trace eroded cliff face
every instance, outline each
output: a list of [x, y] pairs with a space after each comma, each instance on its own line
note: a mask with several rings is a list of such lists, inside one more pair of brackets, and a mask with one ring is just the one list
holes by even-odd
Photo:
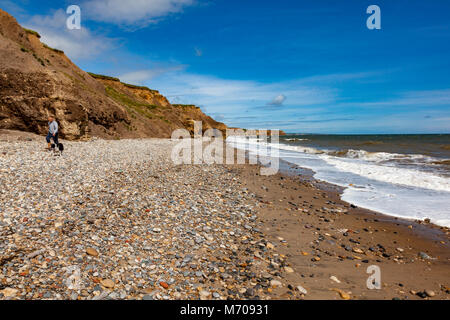
[[43, 134], [47, 131], [46, 119], [49, 114], [54, 114], [60, 123], [62, 136], [68, 139], [82, 139], [96, 133], [101, 136], [111, 138], [118, 137], [121, 127], [130, 122], [126, 109], [110, 99], [103, 93], [104, 88], [100, 85], [85, 72], [72, 63], [61, 51], [50, 48], [41, 43], [38, 34], [22, 29], [13, 17], [0, 9], [0, 128], [9, 129], [15, 129]]
[[202, 121], [202, 129], [203, 133], [210, 129], [217, 129], [221, 131], [225, 138], [227, 126], [224, 124], [216, 121], [211, 117], [206, 115], [202, 112], [200, 108], [194, 105], [178, 105], [173, 105], [180, 110], [181, 116], [183, 123], [184, 127], [192, 134], [194, 134], [194, 127], [195, 121]]
[[[68, 59], [62, 51], [48, 47], [40, 41], [38, 33], [23, 29], [12, 16], [0, 9], [0, 128], [26, 131], [42, 134], [47, 132], [47, 118], [49, 114], [54, 114], [60, 124], [62, 137], [69, 139], [84, 139], [93, 136], [115, 139], [119, 138], [170, 137], [174, 129], [185, 128], [190, 129], [187, 120], [205, 121], [206, 127], [217, 123], [197, 109], [196, 113], [184, 108], [174, 106], [159, 92], [143, 87], [132, 86], [121, 82], [117, 79], [89, 74], [79, 68]], [[222, 128], [227, 126], [220, 124]]]
[[123, 83], [118, 79], [113, 78], [101, 75], [89, 74], [106, 87], [104, 88], [108, 96], [115, 100], [118, 103], [125, 106], [131, 118], [130, 130], [137, 131], [144, 133], [150, 136], [165, 137], [170, 137], [175, 129], [187, 129], [192, 135], [194, 132], [193, 121], [202, 121], [203, 131], [213, 128], [225, 131], [226, 125], [218, 122], [203, 113], [198, 107], [190, 105], [173, 105], [162, 95], [158, 91], [143, 87]]

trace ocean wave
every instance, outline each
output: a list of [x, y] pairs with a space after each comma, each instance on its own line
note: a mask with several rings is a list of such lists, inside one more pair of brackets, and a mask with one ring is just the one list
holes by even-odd
[[320, 150], [315, 148], [302, 146], [296, 146], [280, 144], [279, 145], [273, 144], [268, 145], [273, 148], [276, 148], [282, 150], [293, 151], [306, 153], [311, 154], [324, 154], [328, 152], [325, 150]]
[[351, 173], [373, 180], [413, 187], [428, 189], [433, 190], [450, 192], [450, 179], [431, 173], [413, 169], [386, 166], [337, 158], [326, 155], [321, 157], [323, 160], [337, 168], [338, 170]]
[[437, 159], [428, 156], [417, 154], [403, 154], [383, 152], [371, 152], [363, 150], [345, 149], [338, 151], [333, 151], [326, 153], [333, 156], [342, 157], [353, 159], [359, 159], [371, 162], [382, 162], [394, 160], [399, 161], [431, 162]]
[[308, 141], [309, 139], [293, 138], [286, 138], [282, 140], [292, 142], [297, 141]]
[[431, 164], [438, 165], [446, 166], [450, 166], [450, 160], [439, 160], [437, 161], [432, 161]]
[[370, 162], [374, 162], [381, 163], [389, 161], [406, 162], [420, 164], [438, 164], [447, 165], [450, 163], [450, 159], [438, 159], [430, 156], [419, 154], [403, 154], [384, 152], [371, 152], [364, 150], [349, 149], [335, 150], [320, 149], [298, 145], [296, 146], [280, 144], [279, 146], [275, 145], [271, 145], [271, 147], [283, 150], [302, 152], [310, 154], [326, 154], [332, 156], [341, 158], [358, 159]]
[[[413, 155], [382, 152], [369, 152], [362, 150], [320, 150], [315, 148], [296, 145], [261, 143], [243, 138], [233, 139], [229, 142], [239, 149], [245, 149], [257, 154], [267, 154], [270, 148], [275, 149], [275, 155], [286, 161], [314, 171], [314, 178], [344, 187], [342, 199], [355, 205], [390, 215], [410, 219], [422, 219], [429, 218], [436, 224], [450, 227], [450, 213], [449, 209], [450, 179], [440, 175], [439, 171], [429, 171], [434, 166], [443, 166], [450, 160], [432, 158], [425, 155]], [[439, 162], [433, 165], [433, 159]]]
[[276, 144], [265, 142], [265, 140], [257, 139], [247, 139], [235, 136], [232, 142], [239, 144], [244, 144], [249, 146], [254, 145], [254, 147], [260, 146], [283, 150], [307, 153], [308, 154], [319, 155], [324, 154], [340, 158], [358, 159], [370, 162], [374, 162], [381, 163], [389, 161], [407, 162], [421, 164], [441, 164], [446, 165], [450, 159], [438, 159], [430, 156], [419, 154], [404, 154], [384, 152], [370, 152], [365, 150], [355, 149], [345, 149], [337, 150], [321, 149], [299, 145], [293, 145], [280, 143]]
[[295, 145], [290, 145], [281, 143], [277, 144], [274, 143], [264, 142], [264, 140], [256, 139], [250, 138], [252, 139], [247, 139], [243, 137], [239, 137], [233, 136], [235, 137], [228, 137], [227, 140], [228, 143], [232, 143], [234, 146], [239, 147], [257, 150], [261, 148], [271, 148], [281, 150], [300, 152], [314, 154], [322, 154], [326, 152], [326, 151], [313, 148]]

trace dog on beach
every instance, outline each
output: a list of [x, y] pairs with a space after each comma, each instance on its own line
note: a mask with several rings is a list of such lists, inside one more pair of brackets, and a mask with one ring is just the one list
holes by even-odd
[[51, 149], [53, 152], [55, 156], [61, 156], [64, 150], [64, 145], [62, 143], [58, 143], [57, 145], [53, 143], [52, 145], [51, 143]]

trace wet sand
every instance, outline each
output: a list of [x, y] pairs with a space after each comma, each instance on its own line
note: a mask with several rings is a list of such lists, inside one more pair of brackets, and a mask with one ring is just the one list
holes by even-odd
[[[361, 208], [354, 207], [340, 199], [341, 188], [327, 183], [317, 181], [313, 178], [311, 171], [283, 163], [280, 174], [272, 176], [259, 176], [259, 167], [247, 165], [238, 169], [245, 186], [257, 195], [260, 202], [259, 216], [263, 222], [263, 231], [267, 240], [272, 242], [280, 253], [287, 256], [287, 261], [294, 272], [286, 274], [286, 279], [294, 288], [300, 284], [308, 293], [301, 298], [310, 299], [341, 299], [345, 298], [358, 299], [450, 299], [450, 259], [449, 230], [431, 224], [400, 219]], [[366, 269], [372, 265], [379, 266], [381, 273], [381, 289], [368, 290], [366, 282], [369, 276]], [[277, 289], [280, 300], [292, 296], [292, 289]], [[340, 283], [330, 279], [333, 275]]]

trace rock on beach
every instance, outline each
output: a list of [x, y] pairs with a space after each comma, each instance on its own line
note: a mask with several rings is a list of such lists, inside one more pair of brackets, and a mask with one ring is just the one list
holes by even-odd
[[[2, 186], [0, 193], [0, 254], [8, 258], [3, 267], [6, 273], [0, 273], [0, 283], [7, 283], [9, 287], [2, 289], [0, 298], [29, 299], [51, 298], [64, 300], [119, 299], [244, 299], [256, 296], [261, 299], [271, 299], [272, 287], [283, 287], [283, 268], [287, 262], [276, 253], [275, 246], [269, 243], [261, 232], [263, 223], [256, 216], [259, 202], [256, 195], [243, 188], [238, 172], [226, 166], [175, 165], [171, 159], [171, 151], [177, 142], [163, 139], [150, 139], [109, 141], [97, 139], [85, 142], [65, 142], [65, 153], [59, 157], [43, 150], [43, 141], [36, 139], [32, 141], [0, 141], [0, 179]], [[261, 247], [260, 243], [268, 243], [267, 248]], [[284, 271], [293, 271], [287, 267]]]

